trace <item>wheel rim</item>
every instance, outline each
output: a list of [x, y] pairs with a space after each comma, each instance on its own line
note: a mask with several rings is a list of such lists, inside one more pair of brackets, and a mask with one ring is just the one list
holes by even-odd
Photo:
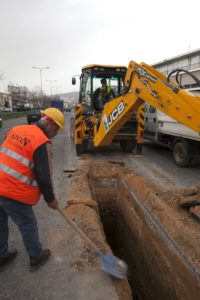
[[183, 151], [180, 145], [177, 145], [177, 149], [175, 150], [177, 150], [175, 154], [175, 158], [177, 162], [183, 162], [185, 158]]

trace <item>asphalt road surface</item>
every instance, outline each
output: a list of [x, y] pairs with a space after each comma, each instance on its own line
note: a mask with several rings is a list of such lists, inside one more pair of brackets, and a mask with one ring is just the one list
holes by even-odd
[[194, 167], [182, 168], [175, 165], [172, 159], [172, 153], [167, 149], [160, 146], [154, 144], [148, 141], [144, 141], [142, 155], [138, 155], [123, 153], [120, 148], [118, 144], [111, 146], [102, 148], [94, 149], [93, 147], [89, 147], [88, 153], [83, 155], [83, 159], [94, 159], [99, 160], [104, 159], [110, 161], [119, 161], [124, 162], [126, 167], [134, 172], [139, 175], [143, 176], [157, 184], [161, 185], [162, 188], [166, 190], [170, 189], [185, 188], [195, 186], [200, 184], [200, 164]]

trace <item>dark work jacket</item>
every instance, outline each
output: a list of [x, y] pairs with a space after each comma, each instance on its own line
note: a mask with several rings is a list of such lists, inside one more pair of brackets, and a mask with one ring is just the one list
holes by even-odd
[[[41, 194], [42, 194], [46, 202], [48, 203], [54, 200], [55, 200], [54, 189], [53, 191], [53, 187], [52, 160], [52, 150], [51, 145], [49, 142], [42, 145], [36, 149], [33, 155], [34, 163], [34, 170]], [[47, 134], [46, 129], [41, 124], [37, 124], [38, 127], [43, 130], [46, 136]]]

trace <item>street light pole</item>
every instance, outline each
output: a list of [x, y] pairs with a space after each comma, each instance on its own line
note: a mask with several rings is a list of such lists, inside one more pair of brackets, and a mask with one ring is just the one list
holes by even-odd
[[56, 94], [57, 96], [58, 89], [62, 88], [60, 86], [56, 86]]
[[42, 71], [45, 69], [49, 69], [49, 67], [31, 67], [34, 69], [38, 69], [40, 72], [40, 79], [41, 93], [41, 102], [42, 108], [44, 105], [43, 101], [43, 97], [42, 82]]
[[52, 97], [52, 92], [53, 82], [57, 82], [57, 80], [45, 80], [45, 81], [50, 83], [51, 91], [51, 99]]

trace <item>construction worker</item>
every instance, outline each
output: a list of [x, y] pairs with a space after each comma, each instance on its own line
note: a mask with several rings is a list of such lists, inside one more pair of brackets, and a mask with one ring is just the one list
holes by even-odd
[[58, 203], [54, 193], [52, 181], [51, 150], [51, 139], [56, 136], [58, 129], [64, 129], [64, 116], [62, 112], [55, 108], [47, 108], [42, 113], [41, 118], [37, 124], [29, 125], [20, 125], [13, 128], [8, 132], [6, 137], [0, 148], [0, 270], [17, 256], [17, 249], [9, 250], [8, 245], [8, 235], [9, 231], [8, 224], [8, 217], [10, 217], [18, 227], [22, 236], [23, 242], [26, 250], [30, 258], [30, 266], [31, 270], [35, 270], [47, 261], [50, 255], [50, 249], [43, 249], [39, 240], [37, 222], [32, 207], [38, 203], [41, 195], [42, 194], [48, 206], [53, 209], [57, 209]]
[[102, 79], [101, 80], [101, 84], [102, 86], [95, 91], [94, 94], [94, 98], [98, 99], [98, 106], [99, 110], [102, 110], [104, 106], [104, 104], [108, 102], [113, 98], [115, 97], [115, 95], [111, 87], [107, 85], [107, 82], [105, 78], [104, 78]]

